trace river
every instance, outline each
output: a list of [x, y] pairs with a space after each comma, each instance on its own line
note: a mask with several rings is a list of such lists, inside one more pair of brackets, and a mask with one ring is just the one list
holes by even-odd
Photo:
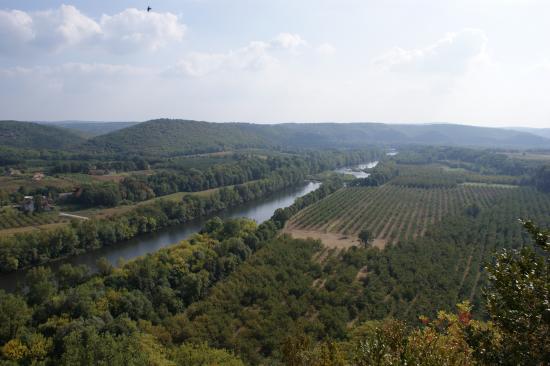
[[[61, 265], [67, 263], [75, 265], [85, 264], [95, 270], [97, 259], [104, 257], [115, 266], [119, 259], [128, 260], [156, 251], [161, 248], [177, 243], [182, 240], [199, 231], [207, 220], [214, 216], [218, 216], [224, 219], [230, 218], [245, 217], [252, 219], [260, 223], [270, 218], [276, 209], [289, 206], [298, 198], [318, 188], [321, 184], [317, 182], [308, 182], [301, 185], [276, 192], [266, 197], [243, 204], [220, 212], [216, 214], [191, 221], [180, 225], [169, 227], [153, 233], [144, 234], [127, 241], [57, 261], [45, 265], [55, 270]], [[9, 291], [15, 290], [17, 283], [23, 280], [26, 270], [21, 270], [10, 273], [0, 275], [0, 288]]]
[[367, 178], [370, 174], [365, 172], [364, 170], [367, 169], [371, 169], [377, 166], [379, 162], [378, 161], [375, 161], [364, 164], [360, 164], [352, 167], [346, 167], [338, 169], [335, 170], [335, 172], [352, 175], [356, 178]]

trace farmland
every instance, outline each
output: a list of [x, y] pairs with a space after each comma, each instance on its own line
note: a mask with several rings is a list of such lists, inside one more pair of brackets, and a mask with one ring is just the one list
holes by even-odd
[[5, 208], [0, 211], [0, 230], [16, 228], [31, 227], [44, 225], [58, 223], [64, 220], [69, 221], [60, 217], [57, 212], [42, 213], [26, 214], [10, 208]]
[[310, 232], [329, 233], [337, 233], [354, 238], [362, 229], [367, 229], [375, 239], [374, 244], [380, 246], [406, 239], [411, 240], [424, 235], [431, 226], [442, 220], [445, 216], [457, 214], [474, 203], [482, 209], [491, 206], [501, 197], [518, 188], [511, 186], [487, 185], [470, 185], [462, 184], [452, 188], [441, 188], [425, 189], [387, 184], [380, 187], [351, 187], [342, 189], [293, 217], [287, 226], [288, 230], [305, 230]]

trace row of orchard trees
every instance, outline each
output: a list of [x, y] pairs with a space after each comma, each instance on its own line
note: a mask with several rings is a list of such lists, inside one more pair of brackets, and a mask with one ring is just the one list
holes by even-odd
[[408, 364], [413, 365], [447, 365], [452, 366], [475, 365], [546, 365], [550, 363], [550, 310], [547, 305], [550, 294], [550, 263], [548, 259], [550, 252], [550, 231], [538, 228], [531, 222], [527, 221], [522, 223], [535, 244], [537, 252], [530, 247], [500, 252], [487, 267], [489, 285], [486, 291], [486, 320], [475, 319], [469, 301], [458, 304], [456, 312], [439, 311], [434, 318], [420, 316], [418, 325], [412, 326], [403, 321], [391, 317], [380, 320], [370, 320], [356, 326], [342, 338], [332, 337], [319, 342], [305, 331], [285, 338], [281, 352], [284, 364], [292, 366], [314, 366], [373, 365], [384, 366]]

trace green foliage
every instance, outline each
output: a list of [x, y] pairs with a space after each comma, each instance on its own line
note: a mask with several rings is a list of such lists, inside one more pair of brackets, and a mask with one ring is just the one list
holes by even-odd
[[0, 290], [0, 344], [6, 343], [8, 341], [19, 336], [24, 328], [30, 320], [32, 313], [24, 299], [17, 295], [5, 293], [3, 290]]
[[179, 244], [130, 262], [119, 269], [110, 269], [92, 277], [85, 266], [62, 265], [55, 274], [41, 267], [30, 269], [23, 291], [25, 300], [18, 296], [0, 292], [0, 308], [1, 312], [0, 342], [4, 359], [26, 364], [45, 360], [53, 364], [114, 365], [198, 365], [222, 363], [241, 365], [240, 361], [230, 353], [219, 349], [211, 349], [202, 343], [197, 346], [171, 344], [172, 336], [160, 325], [173, 316], [184, 311], [191, 304], [204, 298], [212, 287], [235, 271], [255, 251], [263, 246], [263, 241], [271, 239], [275, 234], [274, 225], [267, 223], [259, 226], [252, 220], [237, 219], [224, 222], [212, 220], [220, 225], [209, 225], [202, 232]]
[[372, 236], [371, 233], [366, 229], [364, 229], [359, 232], [358, 236], [361, 241], [364, 245], [366, 248], [369, 244], [369, 242], [372, 238]]
[[512, 365], [546, 364], [550, 362], [550, 346], [548, 342], [550, 338], [550, 268], [548, 256], [550, 249], [550, 233], [542, 231], [529, 221], [525, 221], [524, 225], [531, 235], [538, 248], [546, 253], [539, 255], [531, 248], [525, 247], [520, 250], [508, 250], [498, 254], [493, 264], [488, 267], [490, 286], [487, 291], [487, 309], [491, 318], [501, 331], [506, 341], [503, 345], [503, 352], [507, 355], [504, 363]]
[[[74, 222], [69, 226], [43, 232], [34, 232], [19, 234], [9, 237], [0, 237], [0, 271], [7, 272], [22, 268], [41, 264], [53, 259], [117, 243], [141, 234], [156, 231], [168, 226], [183, 223], [196, 218], [205, 216], [259, 198], [283, 188], [299, 184], [308, 172], [348, 163], [368, 156], [372, 152], [351, 151], [344, 153], [335, 152], [319, 153], [311, 153], [305, 158], [300, 157], [267, 159], [264, 165], [256, 165], [258, 172], [247, 176], [246, 179], [264, 175], [264, 178], [241, 184], [225, 187], [206, 195], [186, 195], [178, 202], [167, 200], [156, 200], [151, 203], [137, 205], [127, 212], [103, 219], [97, 219], [81, 222]], [[131, 190], [133, 197], [147, 197], [152, 189], [135, 180], [131, 185], [125, 179], [123, 185], [127, 191], [121, 192], [118, 186], [112, 183], [85, 185], [81, 195], [75, 199], [82, 204], [111, 206], [116, 205], [121, 198], [127, 197]], [[287, 217], [311, 202], [327, 195], [342, 185], [336, 180], [318, 191], [298, 200], [295, 204], [281, 212], [286, 212]], [[204, 174], [179, 177], [194, 185], [194, 189], [202, 189]], [[254, 165], [258, 160], [253, 159], [248, 168], [255, 172]], [[275, 219], [277, 225], [285, 224], [280, 217]], [[227, 183], [221, 174], [219, 183]], [[166, 188], [167, 193], [173, 188]], [[176, 185], [176, 189], [182, 188]]]
[[58, 212], [47, 212], [39, 213], [36, 211], [33, 213], [24, 213], [16, 209], [9, 207], [0, 209], [0, 230], [3, 229], [15, 228], [29, 226], [50, 224], [59, 222], [63, 219], [59, 217]]
[[546, 192], [550, 192], [550, 165], [547, 165], [540, 167], [537, 171], [534, 177], [535, 184], [537, 188], [541, 190]]
[[226, 365], [227, 366], [244, 366], [244, 363], [239, 359], [230, 353], [224, 350], [215, 349], [209, 348], [205, 343], [198, 345], [188, 344], [184, 344], [174, 350], [172, 358], [178, 366]]
[[399, 171], [395, 163], [391, 161], [379, 163], [376, 167], [372, 169], [369, 176], [365, 178], [360, 178], [353, 181], [348, 185], [352, 186], [373, 187], [382, 185], [398, 175], [399, 175]]
[[146, 355], [141, 352], [139, 342], [137, 337], [125, 335], [100, 334], [92, 327], [87, 327], [83, 329], [71, 332], [63, 338], [64, 351], [59, 364], [68, 366], [73, 365], [95, 366], [96, 365], [114, 366], [139, 365], [149, 365]]
[[412, 143], [438, 145], [442, 144], [467, 146], [532, 147], [548, 147], [548, 141], [544, 138], [521, 132], [498, 129], [487, 129], [469, 126], [449, 125], [388, 125], [372, 123], [323, 123], [260, 125], [241, 123], [211, 123], [195, 121], [162, 119], [150, 121], [97, 137], [90, 143], [97, 148], [105, 148], [116, 151], [144, 152], [150, 154], [204, 153], [246, 147], [327, 148], [356, 148], [368, 145], [395, 144], [404, 145]]
[[[499, 198], [510, 196], [520, 200], [519, 192], [528, 192], [533, 198], [539, 194], [533, 190], [517, 191], [513, 188], [498, 186], [463, 186], [445, 189], [440, 188], [435, 189], [412, 188], [387, 184], [381, 187], [351, 187], [342, 189], [338, 191], [292, 217], [291, 224], [301, 229], [321, 231], [327, 230], [345, 235], [358, 235], [361, 230], [365, 229], [371, 232], [371, 239], [382, 239], [389, 243], [395, 243], [406, 240], [413, 240], [424, 235], [431, 226], [448, 215], [455, 215], [460, 214], [469, 206], [475, 204], [481, 209], [488, 208], [495, 204]], [[541, 196], [542, 202], [547, 203], [547, 197]]]
[[244, 263], [225, 281], [212, 289], [207, 299], [192, 304], [185, 313], [174, 318], [170, 327], [175, 339], [196, 342], [207, 342], [211, 345], [220, 348], [234, 349], [248, 362], [256, 364], [265, 357], [278, 352], [279, 345], [283, 342], [289, 330], [296, 326], [308, 311], [308, 302], [305, 296], [309, 291], [313, 278], [311, 274], [317, 266], [308, 260], [315, 251], [319, 249], [319, 243], [310, 241], [292, 240], [286, 236], [269, 243]]
[[68, 130], [56, 127], [43, 125], [35, 123], [8, 121], [0, 121], [0, 146], [6, 146], [19, 148], [36, 149], [59, 149], [61, 150], [73, 148], [83, 144], [85, 140], [76, 134]]

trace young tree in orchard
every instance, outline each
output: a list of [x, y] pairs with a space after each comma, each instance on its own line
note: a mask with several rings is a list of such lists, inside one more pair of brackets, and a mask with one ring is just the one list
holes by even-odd
[[366, 229], [362, 229], [358, 236], [363, 245], [366, 247], [368, 246], [371, 239], [371, 233]]

